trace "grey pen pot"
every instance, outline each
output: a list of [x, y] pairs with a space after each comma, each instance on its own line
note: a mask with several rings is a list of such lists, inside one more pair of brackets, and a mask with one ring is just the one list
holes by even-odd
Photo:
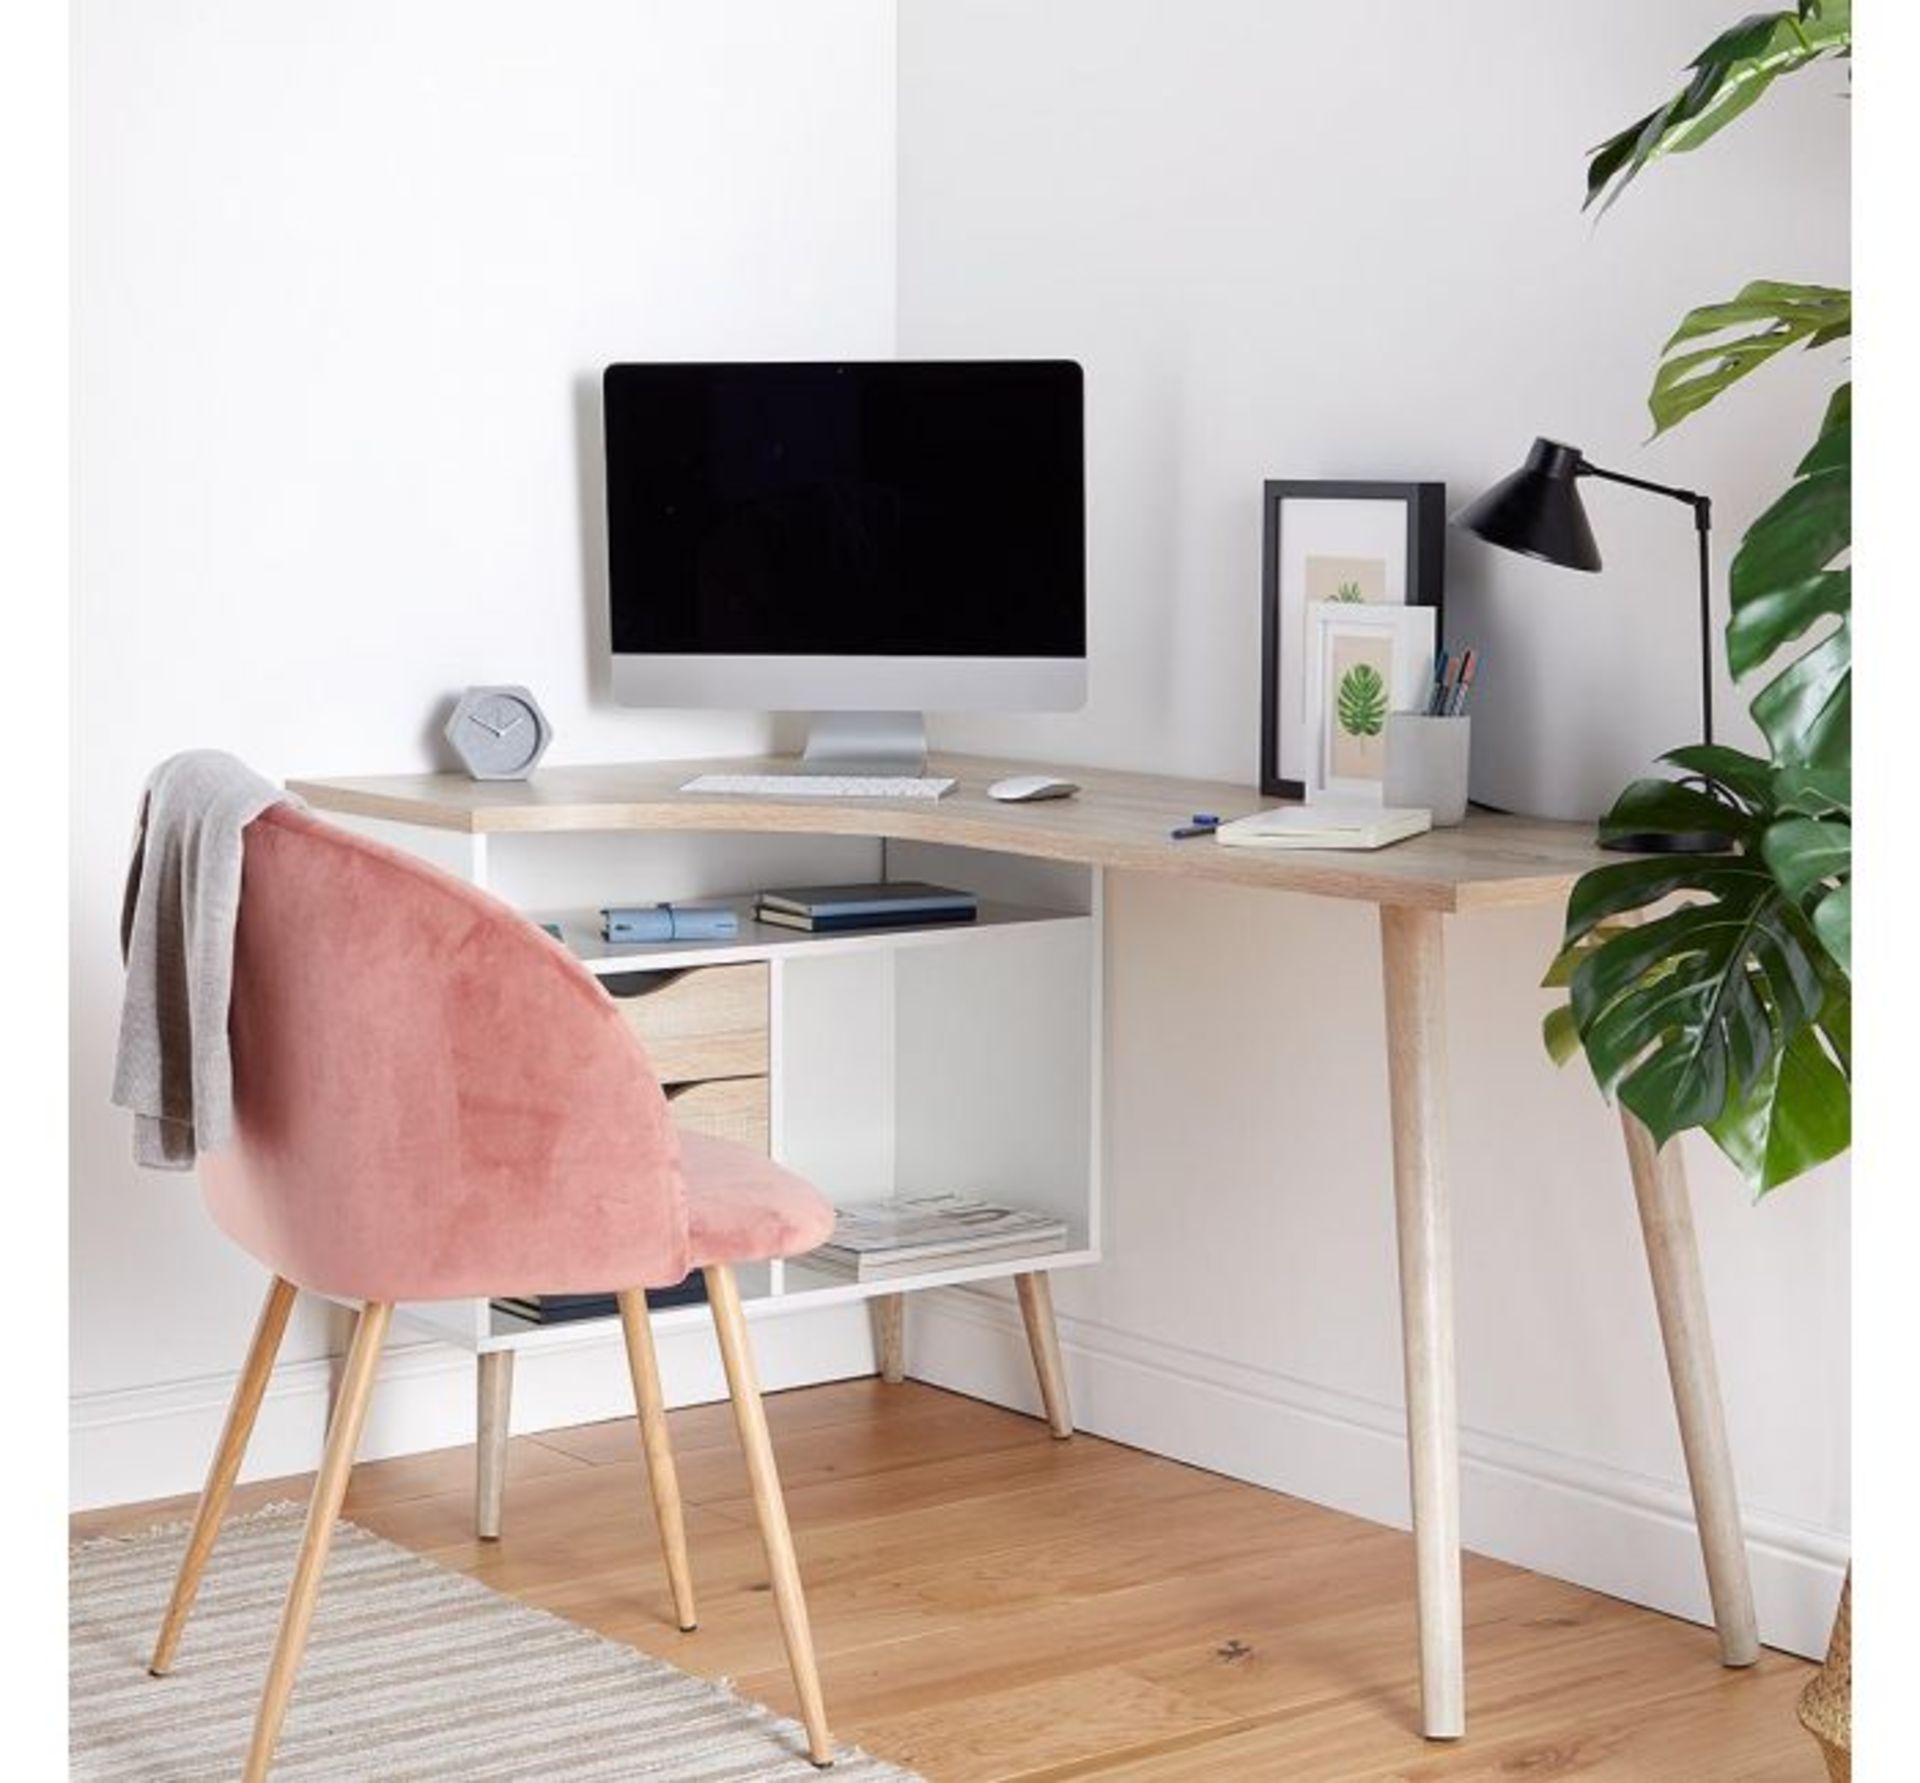
[[1471, 722], [1466, 716], [1440, 717], [1408, 713], [1391, 713], [1386, 720], [1386, 766], [1384, 795], [1387, 806], [1429, 809], [1435, 827], [1457, 826], [1465, 817], [1468, 799]]

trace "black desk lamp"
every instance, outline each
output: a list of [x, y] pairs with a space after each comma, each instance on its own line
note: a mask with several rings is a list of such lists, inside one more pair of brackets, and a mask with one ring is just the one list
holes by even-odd
[[[1563, 567], [1592, 572], [1603, 564], [1578, 489], [1578, 479], [1590, 476], [1668, 497], [1692, 507], [1698, 544], [1702, 719], [1702, 742], [1713, 742], [1711, 609], [1709, 542], [1712, 506], [1707, 496], [1594, 466], [1574, 447], [1537, 437], [1524, 464], [1456, 515], [1453, 523], [1497, 546]], [[1704, 832], [1645, 832], [1611, 839], [1603, 846], [1627, 852], [1719, 853], [1729, 845], [1725, 836]]]

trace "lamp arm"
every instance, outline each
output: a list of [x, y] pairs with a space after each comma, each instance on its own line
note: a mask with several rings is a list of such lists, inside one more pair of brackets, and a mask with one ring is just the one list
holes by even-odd
[[1697, 527], [1704, 532], [1710, 525], [1711, 501], [1705, 495], [1680, 487], [1666, 485], [1601, 467], [1582, 457], [1576, 469], [1576, 475], [1593, 477], [1660, 495], [1688, 504], [1694, 509]]
[[1596, 477], [1689, 504], [1693, 511], [1698, 542], [1698, 578], [1702, 711], [1702, 742], [1713, 743], [1711, 577], [1710, 560], [1711, 499], [1697, 492], [1658, 483], [1600, 467], [1581, 457], [1575, 475]]

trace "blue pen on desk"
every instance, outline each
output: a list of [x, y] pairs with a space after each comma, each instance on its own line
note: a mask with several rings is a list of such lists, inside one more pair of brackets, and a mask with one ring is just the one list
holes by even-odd
[[1178, 840], [1211, 834], [1218, 829], [1221, 820], [1216, 814], [1196, 813], [1191, 818], [1188, 824], [1174, 827], [1169, 833], [1170, 839]]

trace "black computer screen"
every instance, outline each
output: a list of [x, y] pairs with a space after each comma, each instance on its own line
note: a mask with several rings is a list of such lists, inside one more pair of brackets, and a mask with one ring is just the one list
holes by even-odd
[[1082, 375], [1071, 361], [613, 365], [604, 374], [611, 639], [617, 654], [1078, 657], [1086, 653]]

